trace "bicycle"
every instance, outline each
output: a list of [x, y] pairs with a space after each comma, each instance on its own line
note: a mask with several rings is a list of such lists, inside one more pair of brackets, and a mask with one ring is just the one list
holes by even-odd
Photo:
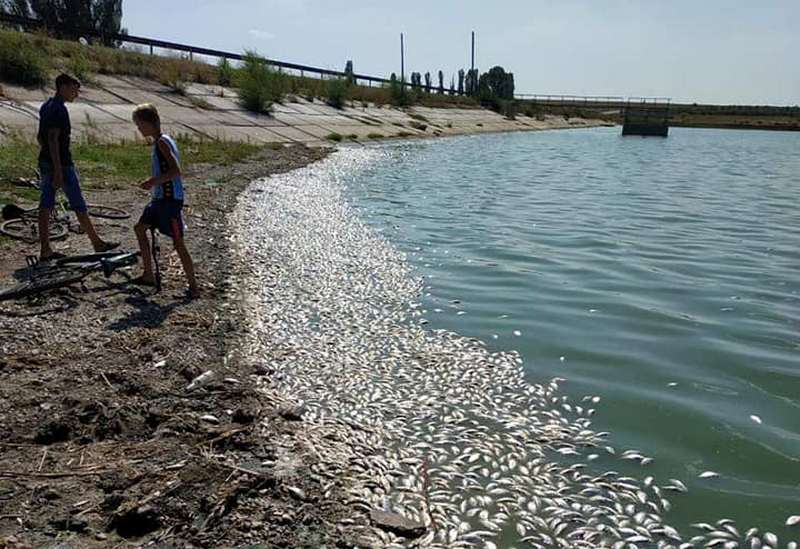
[[[11, 203], [3, 207], [2, 216], [4, 220], [0, 225], [0, 234], [32, 244], [39, 242], [38, 207], [30, 208], [21, 208]], [[70, 229], [70, 223], [65, 213], [61, 212], [55, 207], [51, 213], [51, 219], [49, 224], [50, 240], [60, 240], [67, 237]]]
[[23, 298], [39, 294], [46, 291], [66, 287], [81, 282], [92, 273], [101, 272], [108, 278], [119, 268], [135, 265], [138, 260], [139, 252], [105, 252], [76, 256], [66, 257], [44, 262], [39, 261], [34, 255], [26, 257], [28, 268], [29, 279], [23, 282], [8, 288], [0, 289], [0, 301]]
[[[35, 243], [39, 241], [38, 230], [38, 207], [30, 208], [21, 208], [13, 204], [7, 204], [3, 209], [2, 215], [4, 220], [0, 225], [0, 234], [30, 243]], [[71, 208], [64, 205], [63, 201], [59, 201], [59, 205], [51, 211], [50, 234], [50, 240], [59, 240], [68, 236], [69, 231], [80, 232], [80, 227], [73, 228], [73, 223], [66, 212]], [[87, 214], [93, 217], [118, 220], [130, 218], [130, 213], [120, 208], [96, 204], [87, 204]]]

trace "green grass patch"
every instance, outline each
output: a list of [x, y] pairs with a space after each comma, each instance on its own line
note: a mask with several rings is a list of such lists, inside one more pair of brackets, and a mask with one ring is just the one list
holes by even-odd
[[9, 82], [26, 86], [42, 85], [46, 82], [48, 75], [48, 63], [45, 53], [35, 48], [31, 42], [24, 34], [16, 32], [0, 30], [0, 79]]
[[420, 114], [416, 113], [408, 113], [408, 116], [413, 119], [422, 122], [428, 123], [430, 122], [428, 118]]
[[263, 58], [252, 52], [247, 52], [242, 70], [238, 76], [239, 95], [242, 106], [250, 111], [258, 113], [269, 113], [272, 109], [273, 103], [282, 102], [287, 92], [287, 83], [285, 75], [275, 70], [268, 65]]
[[370, 139], [380, 139], [384, 138], [384, 135], [379, 133], [369, 133], [367, 137]]
[[341, 142], [343, 140], [343, 136], [342, 135], [335, 132], [334, 132], [327, 135], [326, 138], [327, 139], [331, 141], [337, 142]]
[[[152, 146], [142, 141], [113, 144], [101, 144], [85, 142], [73, 144], [72, 151], [74, 160], [81, 176], [81, 184], [84, 189], [117, 189], [133, 185], [150, 176]], [[0, 201], [18, 200], [37, 201], [39, 194], [37, 190], [17, 184], [20, 178], [34, 178], [39, 149], [36, 143], [13, 136], [0, 146]], [[217, 166], [227, 166], [243, 161], [265, 146], [227, 141], [198, 140], [184, 136], [177, 136], [184, 171], [195, 164], [211, 164]], [[269, 144], [267, 148], [281, 148], [282, 144]]]
[[396, 137], [402, 138], [409, 137], [413, 136], [414, 134], [405, 131], [401, 131], [396, 134], [395, 133]]
[[347, 137], [352, 140], [356, 140], [358, 139], [358, 135], [353, 133], [354, 134], [349, 134]]
[[332, 79], [327, 82], [327, 104], [335, 108], [340, 109], [344, 108], [347, 101], [350, 97], [351, 88], [351, 84], [348, 80], [341, 78], [343, 79]]

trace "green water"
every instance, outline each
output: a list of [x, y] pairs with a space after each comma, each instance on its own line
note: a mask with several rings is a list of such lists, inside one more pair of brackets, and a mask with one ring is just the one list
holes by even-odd
[[[800, 513], [800, 133], [672, 129], [669, 139], [620, 137], [618, 129], [599, 129], [477, 136], [385, 147], [375, 165], [348, 183], [353, 200], [367, 221], [405, 252], [427, 282], [423, 303], [430, 326], [481, 338], [494, 348], [520, 350], [531, 382], [563, 377], [569, 395], [599, 395], [593, 427], [611, 432], [610, 441], [619, 450], [634, 448], [656, 459], [647, 467], [605, 456], [591, 465], [598, 470], [616, 470], [629, 475], [682, 479], [690, 489], [688, 494], [670, 495], [673, 506], [667, 521], [689, 534], [688, 523], [732, 518], [743, 528], [754, 526], [775, 532], [783, 539], [798, 537], [783, 526], [787, 516]], [[719, 479], [697, 478], [705, 469], [720, 473]]]

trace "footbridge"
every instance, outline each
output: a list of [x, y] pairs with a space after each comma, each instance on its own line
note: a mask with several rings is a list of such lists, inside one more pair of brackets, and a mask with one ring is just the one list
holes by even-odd
[[602, 111], [606, 113], [619, 113], [623, 126], [622, 135], [667, 136], [669, 127], [671, 98], [665, 97], [634, 97], [612, 96], [597, 96], [554, 94], [516, 94], [515, 98], [539, 105], [555, 108], [583, 108]]

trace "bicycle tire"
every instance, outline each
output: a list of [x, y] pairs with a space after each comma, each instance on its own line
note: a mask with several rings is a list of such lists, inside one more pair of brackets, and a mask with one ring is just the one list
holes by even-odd
[[[125, 210], [115, 207], [97, 204], [87, 204], [87, 211], [88, 215], [93, 217], [118, 220], [131, 218], [131, 214]], [[71, 205], [68, 209], [72, 210]]]
[[[37, 222], [26, 219], [13, 219], [0, 223], [0, 234], [30, 243], [34, 243], [39, 242]], [[49, 227], [50, 231], [50, 240], [59, 240], [65, 238], [68, 234], [68, 228], [60, 223], [50, 223]]]
[[68, 286], [81, 281], [86, 277], [88, 273], [82, 270], [74, 269], [58, 269], [48, 273], [42, 274], [27, 281], [5, 289], [0, 289], [0, 301], [23, 298], [38, 294], [43, 292]]
[[101, 252], [81, 255], [69, 256], [57, 259], [53, 263], [60, 266], [65, 265], [97, 262], [131, 254], [131, 252], [111, 251], [109, 252]]
[[118, 220], [131, 218], [131, 214], [127, 211], [119, 208], [108, 206], [92, 204], [87, 205], [90, 216], [101, 218]]

